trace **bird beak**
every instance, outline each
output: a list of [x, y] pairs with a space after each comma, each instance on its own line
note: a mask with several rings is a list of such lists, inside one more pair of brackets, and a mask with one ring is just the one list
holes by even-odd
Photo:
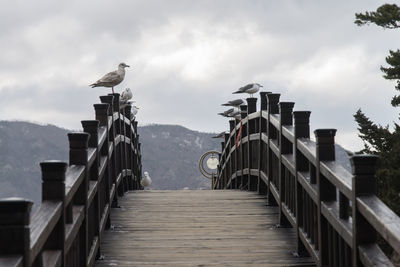
[[126, 67], [131, 67], [128, 65], [126, 65]]
[[260, 87], [263, 87], [261, 84]]

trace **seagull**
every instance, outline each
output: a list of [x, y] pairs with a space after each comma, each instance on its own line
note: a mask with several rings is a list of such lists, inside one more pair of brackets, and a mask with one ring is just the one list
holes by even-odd
[[237, 91], [233, 92], [233, 94], [246, 93], [250, 94], [251, 97], [253, 97], [253, 94], [259, 91], [260, 87], [264, 87], [263, 86], [257, 83], [250, 83], [252, 84], [247, 84], [247, 85], [240, 88]]
[[125, 101], [127, 101], [131, 99], [133, 95], [131, 89], [129, 88], [127, 88], [121, 93], [120, 100]]
[[131, 117], [134, 118], [135, 118], [135, 117], [138, 112], [139, 107], [138, 107], [134, 105], [133, 104], [131, 111]]
[[222, 132], [212, 137], [213, 138], [223, 138], [226, 133], [225, 131]]
[[112, 91], [114, 94], [114, 86], [118, 85], [119, 84], [124, 80], [125, 74], [125, 68], [130, 66], [124, 63], [120, 63], [118, 67], [118, 70], [110, 72], [105, 75], [97, 81], [89, 86], [93, 87], [91, 88], [98, 87], [112, 87]]
[[241, 118], [241, 114], [245, 114], [248, 112], [244, 111], [237, 110], [227, 115], [227, 117], [235, 118], [236, 119], [240, 120]]
[[127, 107], [125, 106], [131, 105], [136, 102], [133, 100], [120, 100], [120, 107], [121, 109]]
[[234, 108], [231, 108], [221, 113], [219, 113], [217, 114], [225, 117], [228, 117], [228, 114], [232, 113], [234, 110]]
[[238, 107], [244, 103], [245, 102], [241, 99], [237, 99], [235, 100], [229, 101], [226, 103], [222, 104], [222, 106], [229, 106]]

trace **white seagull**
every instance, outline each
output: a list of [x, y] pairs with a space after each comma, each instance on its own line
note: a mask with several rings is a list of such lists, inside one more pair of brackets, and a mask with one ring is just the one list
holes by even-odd
[[130, 88], [126, 88], [121, 94], [120, 99], [122, 101], [126, 101], [130, 100], [133, 96], [132, 92]]
[[112, 91], [114, 94], [114, 86], [118, 85], [119, 84], [124, 80], [125, 74], [125, 68], [130, 66], [124, 63], [120, 63], [118, 67], [118, 70], [110, 72], [105, 75], [97, 81], [89, 86], [93, 87], [91, 88], [98, 87], [112, 87]]
[[264, 87], [263, 86], [257, 83], [250, 83], [252, 84], [248, 84], [238, 89], [237, 91], [233, 92], [233, 94], [246, 93], [250, 94], [251, 97], [253, 97], [253, 94], [259, 91], [260, 87]]

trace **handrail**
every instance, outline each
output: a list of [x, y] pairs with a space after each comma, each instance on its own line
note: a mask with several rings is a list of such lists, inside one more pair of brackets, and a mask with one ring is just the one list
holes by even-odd
[[[267, 197], [268, 203], [279, 207], [279, 222], [281, 226], [295, 228], [298, 242], [297, 251], [300, 256], [312, 256], [318, 266], [371, 266], [390, 261], [377, 244], [377, 235], [381, 236], [396, 252], [400, 254], [400, 217], [388, 208], [376, 195], [376, 186], [375, 169], [377, 158], [371, 155], [356, 155], [351, 157], [352, 171], [348, 170], [335, 160], [335, 129], [321, 129], [315, 130], [316, 141], [310, 140], [309, 111], [293, 111], [294, 102], [279, 102], [280, 94], [260, 92], [261, 106], [260, 111], [256, 111], [256, 98], [248, 98], [246, 108], [249, 115], [242, 117], [242, 122], [233, 119], [229, 123], [230, 133], [226, 134], [221, 146], [220, 163], [214, 189], [242, 189], [259, 192]], [[242, 131], [237, 144], [237, 131], [242, 124]]]
[[0, 266], [92, 266], [99, 253], [100, 245], [104, 230], [110, 228], [110, 212], [112, 207], [118, 207], [118, 198], [122, 196], [129, 190], [143, 189], [140, 185], [141, 173], [141, 161], [139, 135], [137, 135], [137, 122], [130, 119], [130, 106], [119, 108], [119, 93], [100, 97], [102, 104], [94, 104], [96, 120], [81, 121], [84, 132], [69, 133], [69, 164], [58, 161], [47, 161], [41, 163], [42, 175], [42, 202], [38, 210], [31, 217], [30, 212], [32, 201], [21, 199], [0, 199]]

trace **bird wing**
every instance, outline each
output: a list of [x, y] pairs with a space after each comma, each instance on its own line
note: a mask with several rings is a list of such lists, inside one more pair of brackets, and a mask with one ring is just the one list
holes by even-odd
[[241, 91], [244, 92], [250, 89], [255, 85], [253, 84], [246, 84], [248, 85], [244, 85], [246, 86], [239, 88], [243, 90]]
[[100, 79], [96, 82], [106, 83], [113, 82], [117, 81], [121, 79], [121, 75], [117, 72], [119, 71], [114, 71], [110, 72], [106, 74]]
[[243, 100], [241, 99], [238, 99], [234, 100], [227, 102], [232, 105], [236, 105], [237, 106], [242, 104], [243, 102]]

